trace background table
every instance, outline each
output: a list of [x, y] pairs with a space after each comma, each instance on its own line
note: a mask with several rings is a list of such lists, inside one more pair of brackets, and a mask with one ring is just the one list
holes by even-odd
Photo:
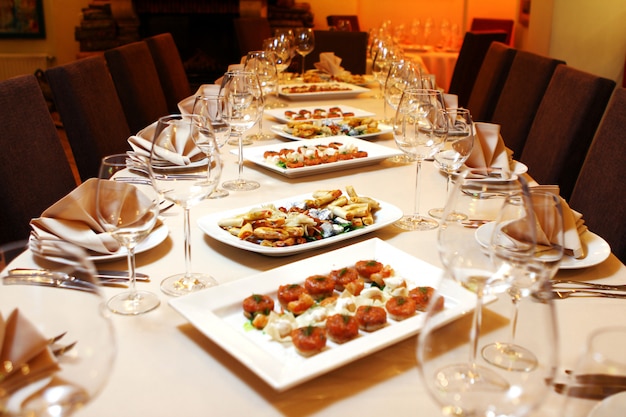
[[426, 69], [428, 73], [435, 75], [437, 84], [441, 89], [442, 87], [446, 93], [448, 90], [454, 69], [458, 56], [458, 51], [441, 51], [437, 50], [419, 51], [413, 51], [409, 49], [405, 51], [406, 57], [417, 63], [421, 64]]

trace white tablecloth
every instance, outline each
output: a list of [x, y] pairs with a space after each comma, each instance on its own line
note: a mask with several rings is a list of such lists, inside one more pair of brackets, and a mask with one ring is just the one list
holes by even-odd
[[[404, 415], [439, 416], [441, 412], [428, 395], [418, 375], [415, 354], [416, 338], [412, 337], [282, 393], [276, 392], [246, 367], [204, 336], [168, 305], [169, 297], [159, 292], [160, 279], [184, 269], [182, 213], [177, 207], [163, 215], [171, 234], [165, 242], [153, 250], [137, 255], [138, 270], [151, 275], [151, 282], [137, 284], [159, 294], [163, 304], [156, 310], [137, 317], [113, 316], [118, 338], [119, 353], [109, 382], [100, 396], [78, 413], [76, 417], [129, 416], [254, 416], [283, 417]], [[388, 160], [379, 165], [290, 180], [259, 167], [246, 163], [244, 175], [260, 182], [262, 187], [254, 191], [234, 192], [224, 199], [204, 201], [192, 209], [192, 262], [194, 270], [209, 272], [221, 283], [239, 279], [323, 252], [328, 249], [281, 258], [268, 257], [230, 247], [205, 236], [195, 225], [198, 218], [206, 214], [311, 192], [317, 189], [353, 185], [359, 193], [397, 205], [408, 214], [413, 208], [415, 165], [396, 165]], [[623, 323], [626, 311], [626, 300], [591, 298], [556, 300], [560, 337], [561, 364], [558, 372], [571, 368], [588, 333], [599, 326]], [[429, 263], [440, 266], [435, 242], [437, 231], [409, 232], [390, 226], [356, 240], [377, 237]], [[626, 283], [626, 269], [612, 254], [606, 262], [591, 268], [559, 272], [560, 277]], [[427, 161], [423, 170], [422, 212], [444, 205], [446, 179]], [[506, 336], [510, 304], [505, 298], [487, 306], [484, 320]], [[337, 105], [348, 105], [382, 114], [382, 100], [372, 99], [369, 93], [358, 99], [335, 101]], [[225, 161], [223, 180], [234, 178], [237, 173], [236, 157], [230, 153], [231, 146], [227, 144], [223, 150]], [[562, 397], [553, 393], [535, 416], [556, 416]], [[24, 253], [8, 267], [26, 267], [35, 265], [31, 253]], [[392, 136], [388, 134], [371, 140], [384, 146], [395, 147]], [[126, 268], [125, 260], [121, 259], [105, 266], [122, 270]], [[449, 325], [462, 328], [468, 324], [469, 316]], [[292, 103], [294, 106], [325, 105], [323, 102]], [[105, 288], [107, 298], [117, 293], [121, 289]], [[267, 119], [262, 127], [268, 131], [273, 122]], [[353, 243], [348, 241], [329, 248], [334, 249]], [[280, 143], [279, 138], [269, 143]]]

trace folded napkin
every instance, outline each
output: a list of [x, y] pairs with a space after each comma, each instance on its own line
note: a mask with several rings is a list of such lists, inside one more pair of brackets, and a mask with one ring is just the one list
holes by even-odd
[[[563, 217], [564, 249], [566, 254], [572, 256], [577, 259], [584, 258], [586, 255], [581, 240], [580, 235], [585, 232], [587, 228], [582, 217], [582, 214], [570, 208], [567, 202], [559, 194], [559, 189], [558, 185], [532, 185], [530, 190], [536, 190], [548, 192], [559, 196], [561, 204]], [[547, 225], [539, 223], [537, 229], [537, 244], [549, 243], [551, 238], [555, 233], [553, 225]]]
[[340, 65], [342, 60], [342, 59], [338, 57], [332, 52], [322, 52], [319, 57], [320, 61], [314, 64], [315, 68], [325, 73], [329, 74], [333, 76], [338, 76], [348, 72]]
[[193, 95], [185, 98], [181, 100], [178, 104], [178, 108], [181, 114], [192, 114], [195, 101], [197, 96], [208, 95], [215, 95], [219, 94], [220, 88], [220, 84], [202, 84], [198, 89]]
[[60, 369], [56, 359], [50, 348], [50, 341], [43, 336], [37, 329], [18, 309], [14, 309], [5, 321], [0, 313], [0, 365], [0, 393], [12, 393], [33, 382], [49, 376]]
[[458, 108], [458, 96], [455, 94], [444, 93], [443, 96], [446, 109], [454, 109]]
[[[159, 146], [155, 146], [155, 161], [165, 166], [171, 165], [176, 166], [185, 166], [201, 160], [205, 158], [205, 154], [194, 144], [193, 140], [190, 136], [189, 121], [181, 120], [181, 122], [174, 124], [163, 130], [160, 135], [169, 135], [169, 139], [167, 142], [170, 147], [166, 148]], [[129, 138], [128, 141], [135, 154], [130, 153], [131, 158], [138, 160], [141, 162], [142, 158], [149, 158], [151, 153], [153, 138], [157, 123], [157, 121]]]
[[506, 147], [500, 133], [500, 126], [496, 124], [481, 122], [476, 122], [474, 125], [476, 134], [472, 151], [465, 164], [471, 168], [498, 168], [502, 170], [502, 177], [507, 179], [510, 175], [511, 167], [511, 153]]

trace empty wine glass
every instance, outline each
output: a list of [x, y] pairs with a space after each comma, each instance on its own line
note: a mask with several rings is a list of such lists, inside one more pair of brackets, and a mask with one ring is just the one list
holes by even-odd
[[[277, 101], [278, 74], [273, 59], [269, 53], [265, 51], [252, 51], [247, 54], [244, 66], [244, 71], [252, 72], [257, 75], [263, 95], [263, 105], [262, 113], [266, 107], [270, 109], [275, 107], [274, 105]], [[273, 135], [263, 133], [262, 128], [263, 112], [258, 120], [258, 132], [247, 137], [254, 140], [265, 140], [272, 139]]]
[[222, 83], [220, 93], [225, 97], [225, 108], [224, 117], [228, 122], [232, 130], [238, 138], [238, 179], [224, 182], [222, 186], [227, 189], [233, 191], [246, 191], [258, 188], [261, 185], [255, 181], [243, 179], [243, 133], [250, 128], [262, 117], [263, 105], [263, 95], [260, 83], [256, 74], [251, 72], [241, 71], [235, 72], [227, 72]]
[[[169, 115], [160, 118], [155, 131], [149, 163], [149, 174], [154, 188], [166, 199], [178, 205], [183, 208], [185, 267], [185, 272], [165, 278], [161, 283], [161, 289], [164, 293], [175, 296], [183, 295], [218, 284], [208, 273], [195, 273], [191, 271], [190, 221], [189, 216], [190, 209], [210, 195], [218, 185], [221, 173], [221, 159], [214, 135], [200, 115]], [[168, 151], [176, 152], [173, 141], [196, 145], [207, 157], [202, 160], [191, 162], [186, 165], [176, 165], [165, 162], [161, 156]]]
[[389, 45], [383, 45], [377, 51], [372, 62], [372, 74], [374, 79], [378, 82], [381, 92], [374, 98], [383, 98], [384, 96], [385, 82], [391, 66], [392, 62], [397, 59], [393, 47]]
[[136, 315], [148, 312], [158, 307], [160, 303], [158, 296], [151, 292], [143, 290], [139, 291], [136, 287], [135, 260], [135, 247], [150, 234], [157, 221], [159, 210], [159, 197], [156, 191], [149, 185], [138, 185], [115, 181], [111, 179], [116, 173], [127, 168], [127, 154], [117, 154], [104, 157], [101, 162], [96, 195], [96, 211], [99, 222], [105, 231], [126, 248], [130, 290], [121, 293], [110, 299], [107, 304], [108, 308], [115, 313], [127, 315]]
[[399, 149], [416, 160], [416, 177], [414, 209], [413, 214], [404, 216], [394, 224], [398, 227], [407, 230], [429, 230], [437, 227], [438, 223], [432, 219], [422, 217], [419, 212], [420, 184], [420, 178], [421, 164], [424, 159], [432, 157], [442, 145], [446, 138], [448, 130], [448, 120], [443, 107], [443, 99], [440, 91], [432, 90], [427, 90], [415, 88], [408, 88], [404, 92], [400, 100], [393, 125], [393, 135]]
[[305, 67], [305, 57], [314, 50], [315, 46], [315, 39], [313, 29], [301, 27], [294, 30], [295, 49], [298, 54], [302, 56], [301, 76], [304, 77]]
[[[469, 110], [461, 108], [452, 108], [447, 110], [449, 121], [448, 135], [446, 140], [440, 150], [433, 156], [439, 168], [446, 173], [447, 177], [446, 186], [446, 193], [449, 192], [452, 181], [452, 175], [461, 168], [470, 155], [473, 149], [475, 132], [473, 124]], [[432, 217], [437, 218], [441, 218], [444, 208], [432, 208], [428, 213]], [[459, 212], [452, 212], [448, 214], [453, 216], [458, 220], [467, 220], [467, 214]]]
[[[222, 116], [225, 106], [225, 100], [223, 95], [215, 94], [204, 94], [196, 96], [192, 113], [197, 114], [203, 117], [206, 122], [210, 123], [213, 131], [218, 148], [221, 149], [227, 142], [230, 136], [231, 130], [229, 125]], [[225, 197], [229, 195], [228, 191], [218, 186], [210, 195], [209, 198], [214, 199]]]
[[[292, 50], [290, 42], [293, 41], [293, 37], [291, 41], [285, 36], [283, 37], [278, 36], [265, 39], [263, 43], [263, 49], [273, 57], [278, 75], [279, 80], [283, 78], [283, 73], [286, 71], [290, 64], [292, 59]], [[277, 101], [277, 107], [284, 107], [287, 105]]]

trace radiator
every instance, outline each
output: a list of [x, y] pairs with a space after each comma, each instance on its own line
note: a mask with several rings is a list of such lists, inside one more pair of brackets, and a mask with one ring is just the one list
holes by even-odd
[[34, 74], [37, 69], [46, 70], [53, 59], [54, 58], [46, 54], [40, 54], [7, 53], [3, 54], [0, 54], [0, 80], [4, 80], [19, 75]]

